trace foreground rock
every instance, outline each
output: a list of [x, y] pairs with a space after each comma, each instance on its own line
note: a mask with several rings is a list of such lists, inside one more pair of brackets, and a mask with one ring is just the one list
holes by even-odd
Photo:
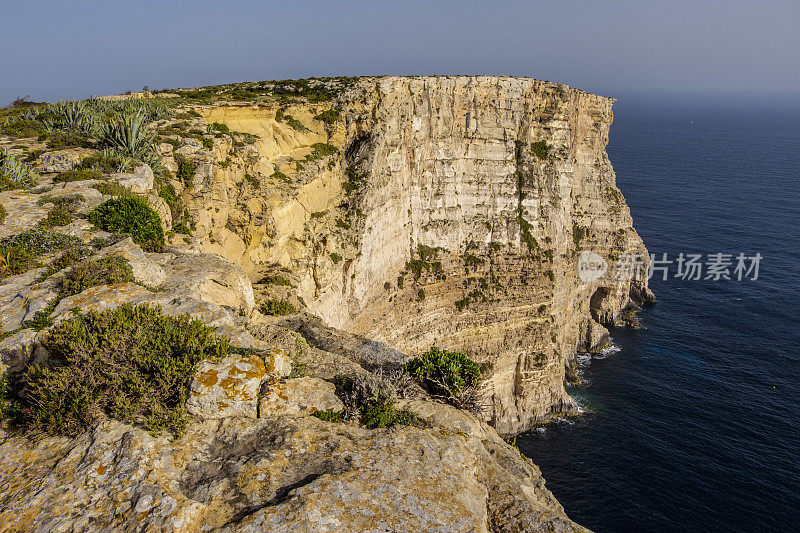
[[109, 420], [77, 439], [47, 438], [35, 443], [24, 437], [5, 437], [0, 446], [5, 465], [0, 471], [0, 521], [6, 530], [77, 531], [112, 529], [119, 531], [165, 530], [280, 531], [583, 531], [568, 519], [545, 485], [538, 469], [476, 418], [441, 405], [420, 403], [420, 411], [445, 422], [430, 429], [401, 427], [373, 430], [322, 421], [312, 417], [252, 419], [233, 418], [193, 423], [180, 439], [155, 438], [141, 430]]

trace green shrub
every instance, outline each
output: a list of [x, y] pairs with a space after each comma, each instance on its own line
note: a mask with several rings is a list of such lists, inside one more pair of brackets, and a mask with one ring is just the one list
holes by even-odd
[[321, 121], [328, 125], [332, 124], [338, 120], [341, 112], [341, 110], [337, 108], [331, 108], [322, 112], [314, 117], [315, 120]]
[[257, 189], [260, 188], [260, 180], [256, 177], [246, 172], [245, 176], [245, 180], [252, 186]]
[[135, 194], [128, 188], [116, 182], [110, 181], [103, 181], [99, 183], [94, 184], [91, 186], [105, 196], [120, 197], [135, 197]]
[[203, 137], [201, 141], [202, 145], [205, 149], [212, 150], [214, 146], [214, 142], [213, 139]]
[[176, 233], [187, 235], [191, 235], [191, 229], [186, 223], [182, 222], [178, 222], [177, 224], [173, 225], [173, 231]]
[[329, 254], [329, 256], [331, 260], [334, 264], [338, 264], [342, 260], [342, 256], [335, 252], [333, 252]]
[[369, 428], [382, 428], [389, 427], [396, 424], [398, 415], [393, 401], [386, 398], [378, 398], [364, 405], [361, 412], [363, 425]]
[[7, 121], [0, 125], [0, 131], [13, 137], [22, 138], [27, 138], [38, 137], [47, 133], [47, 129], [45, 125], [36, 120], [16, 118], [16, 119]]
[[229, 127], [224, 124], [216, 122], [207, 125], [207, 129], [208, 133], [219, 132], [225, 134], [229, 134], [230, 132]]
[[84, 135], [70, 132], [62, 132], [58, 131], [49, 135], [47, 141], [47, 147], [51, 150], [58, 150], [75, 147], [92, 147], [93, 145], [90, 139]]
[[583, 238], [587, 236], [587, 228], [579, 225], [578, 223], [573, 221], [573, 228], [572, 233], [574, 245], [578, 247]]
[[47, 366], [29, 365], [19, 376], [7, 378], [0, 403], [3, 420], [12, 427], [53, 434], [77, 435], [98, 420], [102, 414], [128, 423], [141, 425], [154, 434], [167, 430], [178, 435], [186, 425], [185, 404], [189, 394], [189, 383], [197, 364], [204, 359], [222, 357], [228, 353], [228, 342], [212, 333], [212, 329], [186, 315], [175, 317], [163, 316], [158, 308], [126, 304], [113, 310], [77, 315], [58, 324], [43, 341], [43, 345], [50, 355]]
[[534, 155], [538, 158], [543, 160], [548, 157], [550, 147], [548, 145], [546, 141], [542, 140], [531, 144], [531, 148]]
[[471, 407], [477, 399], [476, 389], [479, 384], [480, 376], [486, 368], [473, 361], [466, 353], [441, 350], [437, 347], [433, 347], [418, 358], [414, 358], [405, 363], [402, 368], [422, 385], [432, 396], [440, 398], [458, 407]]
[[175, 204], [178, 200], [178, 196], [176, 191], [173, 185], [168, 184], [159, 189], [158, 195], [163, 199], [170, 205]]
[[263, 314], [275, 316], [281, 316], [294, 313], [298, 310], [292, 304], [285, 300], [273, 299], [268, 299], [260, 305], [260, 310]]
[[7, 216], [7, 212], [5, 208], [1, 203], [0, 205], [0, 224], [1, 226], [4, 222]]
[[277, 275], [268, 275], [261, 279], [258, 283], [261, 284], [265, 284], [283, 286], [292, 286], [291, 282], [287, 279], [281, 276]]
[[287, 183], [291, 183], [293, 181], [287, 175], [282, 172], [276, 170], [270, 177], [276, 179], [278, 179]]
[[101, 285], [106, 285], [134, 281], [131, 266], [126, 258], [119, 256], [109, 256], [97, 259], [89, 259], [77, 264], [66, 273], [61, 283], [60, 297], [64, 297], [77, 294], [90, 287]]
[[[53, 261], [48, 267], [47, 274], [48, 276], [60, 271], [80, 261], [92, 253], [93, 250], [89, 247], [81, 245], [76, 245], [65, 249], [57, 260]], [[104, 246], [111, 243], [102, 243], [99, 247]]]
[[46, 254], [65, 250], [79, 245], [81, 241], [76, 237], [51, 232], [41, 228], [35, 228], [16, 235], [10, 236], [0, 239], [0, 276], [12, 274], [20, 274], [38, 266], [38, 259]]
[[320, 159], [339, 152], [337, 148], [329, 144], [323, 143], [314, 143], [312, 146], [313, 151], [305, 157], [305, 161], [312, 161]]
[[322, 411], [316, 411], [311, 414], [323, 421], [332, 422], [341, 422], [343, 419], [343, 411], [336, 411], [332, 409]]
[[96, 226], [106, 231], [130, 234], [133, 241], [141, 246], [145, 251], [159, 251], [163, 249], [164, 243], [164, 236], [159, 215], [142, 200], [135, 197], [117, 197], [105, 201], [92, 211], [89, 215], [90, 222]]
[[307, 127], [301, 122], [290, 115], [286, 114], [282, 116], [283, 118], [289, 126], [298, 131], [302, 132], [309, 131]]
[[81, 170], [68, 170], [70, 171], [63, 172], [57, 175], [52, 180], [57, 183], [62, 182], [69, 182], [82, 181], [96, 179], [100, 179], [103, 175], [100, 173], [95, 171]]
[[24, 160], [24, 162], [29, 163], [35, 162], [45, 151], [46, 150], [40, 149], [35, 149], [28, 152]]
[[342, 187], [346, 194], [348, 196], [360, 190], [366, 179], [366, 175], [360, 172], [354, 167], [351, 166], [345, 169], [345, 175], [346, 179], [342, 185]]
[[48, 212], [46, 219], [40, 222], [40, 227], [49, 228], [67, 225], [74, 220], [74, 212], [61, 206], [57, 206]]
[[56, 300], [45, 308], [37, 311], [32, 319], [26, 320], [22, 324], [24, 328], [32, 329], [36, 331], [40, 331], [52, 325], [52, 320], [50, 316], [59, 301]]
[[191, 188], [193, 185], [193, 179], [196, 173], [196, 170], [193, 164], [187, 159], [184, 156], [178, 155], [175, 160], [178, 167], [176, 175], [179, 180], [187, 187]]
[[123, 171], [133, 166], [133, 162], [132, 158], [119, 153], [112, 149], [105, 149], [100, 154], [89, 156], [81, 160], [79, 164], [75, 166], [75, 170], [89, 170], [102, 173], [114, 173]]
[[422, 427], [429, 427], [428, 423], [408, 410], [397, 410], [393, 402], [396, 395], [396, 387], [384, 379], [376, 376], [347, 376], [341, 375], [335, 377], [333, 381], [336, 389], [336, 393], [343, 403], [344, 411], [340, 413], [341, 419], [358, 420], [364, 425], [369, 428], [389, 427], [398, 424]]

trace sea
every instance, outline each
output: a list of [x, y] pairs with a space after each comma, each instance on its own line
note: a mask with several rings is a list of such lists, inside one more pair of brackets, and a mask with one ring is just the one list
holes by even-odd
[[[582, 386], [567, 389], [584, 411], [579, 418], [560, 420], [517, 437], [520, 450], [540, 467], [548, 486], [574, 521], [598, 532], [661, 531], [800, 531], [800, 101], [787, 97], [749, 95], [741, 97], [634, 95], [616, 101], [608, 153], [637, 229], [649, 251], [661, 261], [649, 284], [659, 301], [640, 313], [641, 329], [611, 328], [614, 348], [596, 358], [581, 360]], [[700, 255], [701, 275], [687, 275], [685, 264], [678, 271], [680, 256]], [[740, 253], [744, 269], [737, 270]]]

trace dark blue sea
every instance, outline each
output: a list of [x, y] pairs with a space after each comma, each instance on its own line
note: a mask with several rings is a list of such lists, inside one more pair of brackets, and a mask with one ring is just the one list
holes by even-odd
[[641, 314], [642, 330], [612, 329], [612, 336], [620, 351], [583, 364], [585, 386], [568, 391], [588, 412], [577, 420], [561, 421], [517, 437], [520, 449], [540, 466], [548, 486], [573, 520], [599, 532], [638, 531], [735, 531], [800, 530], [800, 105], [792, 101], [751, 98], [719, 100], [624, 97], [617, 102], [608, 152], [637, 228], [650, 252], [673, 259], [680, 253], [762, 255], [758, 280], [651, 280], [658, 303]]

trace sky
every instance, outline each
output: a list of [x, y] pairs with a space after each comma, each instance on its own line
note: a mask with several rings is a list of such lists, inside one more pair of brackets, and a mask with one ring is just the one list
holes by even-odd
[[675, 93], [781, 95], [800, 96], [800, 3], [793, 1], [594, 1], [550, 0], [546, 1], [354, 0], [303, 1], [199, 0], [188, 1], [114, 0], [3, 1], [0, 11], [0, 106], [27, 94], [35, 101], [56, 101], [135, 90], [198, 86], [230, 82], [340, 75], [415, 74], [507, 74], [556, 81], [603, 95]]

